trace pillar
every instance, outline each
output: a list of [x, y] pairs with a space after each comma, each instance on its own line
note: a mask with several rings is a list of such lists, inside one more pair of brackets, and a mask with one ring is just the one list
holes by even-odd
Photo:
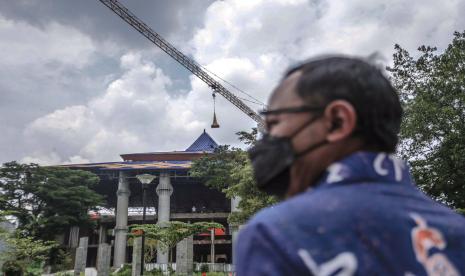
[[129, 187], [129, 183], [127, 177], [127, 173], [120, 171], [119, 173], [119, 177], [117, 195], [116, 220], [116, 224], [114, 230], [115, 234], [114, 251], [114, 258], [113, 267], [118, 268], [125, 263], [126, 257], [126, 253], [127, 233], [128, 229], [127, 225], [128, 215], [128, 205], [130, 192]]
[[211, 242], [210, 255], [210, 263], [215, 263], [215, 228], [212, 228], [210, 231]]
[[[162, 172], [160, 175], [159, 183], [156, 189], [156, 192], [158, 196], [158, 210], [157, 214], [158, 220], [157, 224], [161, 224], [170, 220], [170, 197], [173, 192], [173, 187], [171, 186], [169, 172]], [[169, 252], [165, 250], [165, 251], [158, 248], [157, 251], [157, 263], [162, 264], [168, 264], [168, 260]]]
[[97, 263], [97, 276], [109, 276], [110, 274], [110, 270], [111, 250], [111, 246], [105, 243], [100, 243], [98, 248]]
[[[230, 224], [229, 226], [232, 239], [232, 264], [235, 264], [235, 249], [237, 241], [237, 237], [239, 229], [239, 226], [237, 225]], [[241, 199], [239, 196], [237, 196], [232, 198], [231, 199], [231, 212], [235, 212], [240, 210], [239, 209], [238, 206]]]
[[86, 263], [87, 259], [88, 241], [88, 237], [81, 237], [79, 241], [79, 246], [76, 250], [75, 264], [74, 269], [74, 274], [75, 276], [79, 276], [81, 273], [85, 273]]
[[192, 275], [193, 273], [193, 236], [189, 236], [181, 241], [176, 245], [176, 275], [184, 276], [187, 275]]
[[79, 237], [79, 227], [77, 226], [72, 226], [70, 229], [69, 239], [68, 244], [70, 248], [76, 248], [78, 247]]
[[101, 224], [99, 228], [99, 244], [106, 243], [107, 235], [107, 228], [106, 226]]
[[137, 237], [133, 239], [133, 246], [132, 265], [132, 276], [139, 276], [141, 275], [142, 261], [141, 263], [142, 253], [142, 237]]
[[239, 227], [238, 225], [230, 224], [229, 226], [229, 230], [231, 234], [232, 253], [232, 259], [231, 264], [235, 265], [235, 256], [236, 252], [235, 249], [237, 241], [238, 231], [239, 233]]

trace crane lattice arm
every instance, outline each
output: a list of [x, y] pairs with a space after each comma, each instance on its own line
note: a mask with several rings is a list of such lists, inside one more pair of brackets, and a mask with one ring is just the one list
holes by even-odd
[[175, 60], [207, 84], [214, 91], [221, 95], [255, 121], [258, 125], [258, 129], [263, 129], [264, 125], [263, 118], [259, 115], [236, 96], [214, 79], [207, 73], [194, 61], [181, 52], [165, 40], [131, 12], [117, 0], [98, 0], [101, 2], [115, 13], [135, 29], [161, 49], [169, 55]]

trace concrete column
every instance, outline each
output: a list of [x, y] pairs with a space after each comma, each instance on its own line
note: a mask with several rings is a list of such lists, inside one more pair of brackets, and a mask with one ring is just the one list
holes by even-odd
[[132, 265], [132, 272], [131, 276], [137, 276], [141, 275], [141, 268], [142, 264], [141, 260], [142, 256], [142, 237], [135, 237], [133, 241], [133, 246]]
[[79, 276], [81, 272], [85, 272], [87, 258], [88, 242], [88, 237], [81, 237], [79, 241], [79, 246], [76, 250], [75, 264], [74, 269], [74, 274], [75, 276]]
[[99, 230], [99, 244], [106, 243], [107, 233], [107, 227], [104, 225], [100, 225]]
[[210, 263], [215, 263], [215, 228], [212, 228], [210, 231], [211, 240], [210, 257]]
[[[156, 189], [156, 192], [158, 196], [158, 209], [157, 214], [158, 220], [157, 224], [161, 224], [170, 220], [170, 197], [173, 192], [173, 188], [170, 182], [170, 177], [168, 172], [164, 172], [160, 174], [159, 184]], [[157, 251], [157, 263], [162, 264], [167, 264], [168, 262], [169, 253], [167, 250], [166, 252], [158, 248]]]
[[[237, 237], [239, 230], [239, 226], [230, 224], [230, 230], [229, 228], [232, 238], [232, 264], [235, 264], [235, 249], [237, 241]], [[238, 196], [231, 198], [231, 212], [234, 212], [239, 211], [239, 208], [238, 208], [241, 198]]]
[[97, 276], [109, 276], [110, 274], [110, 270], [111, 250], [111, 246], [105, 243], [100, 243], [98, 248], [97, 265]]
[[120, 171], [119, 173], [119, 177], [117, 195], [116, 220], [116, 224], [114, 229], [115, 233], [114, 252], [114, 258], [113, 267], [118, 268], [125, 263], [126, 257], [126, 253], [127, 233], [128, 229], [127, 225], [128, 215], [128, 205], [130, 193], [129, 184], [127, 177], [127, 173]]
[[70, 229], [69, 239], [68, 244], [70, 248], [76, 248], [78, 247], [79, 237], [79, 227], [77, 226], [72, 226]]
[[235, 253], [236, 253], [235, 249], [237, 241], [237, 237], [239, 232], [239, 226], [231, 224], [230, 223], [229, 227], [231, 235], [232, 249], [232, 259], [231, 264], [235, 265]]
[[192, 275], [193, 273], [193, 236], [189, 236], [181, 241], [176, 245], [176, 275], [184, 276], [185, 275]]

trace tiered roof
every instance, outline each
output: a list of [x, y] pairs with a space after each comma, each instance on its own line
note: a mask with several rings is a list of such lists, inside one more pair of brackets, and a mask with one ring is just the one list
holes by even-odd
[[113, 162], [95, 163], [81, 164], [65, 165], [65, 167], [86, 169], [109, 170], [160, 170], [166, 169], [175, 170], [185, 170], [190, 168], [192, 161], [200, 158], [206, 154], [212, 153], [218, 146], [214, 139], [204, 130], [202, 134], [184, 151], [162, 152], [136, 153], [124, 154], [120, 155], [124, 161], [122, 162]]
[[204, 131], [197, 139], [192, 145], [185, 150], [187, 152], [213, 152], [218, 146], [218, 145], [214, 140], [204, 129]]

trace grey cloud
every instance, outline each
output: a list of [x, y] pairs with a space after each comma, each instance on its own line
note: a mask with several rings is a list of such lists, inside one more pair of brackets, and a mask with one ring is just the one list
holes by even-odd
[[[147, 41], [140, 39], [140, 35], [133, 30], [125, 23], [97, 0], [17, 0], [13, 1], [0, 1], [0, 14], [9, 19], [25, 21], [36, 26], [44, 26], [53, 21], [66, 25], [72, 26], [87, 34], [97, 41], [110, 39], [119, 45], [123, 45], [132, 49], [140, 49], [151, 47]], [[120, 1], [140, 18], [162, 35], [175, 41], [181, 43], [191, 36], [195, 28], [201, 26], [204, 11], [214, 1], [210, 0], [178, 0], [132, 1], [124, 0]]]
[[[0, 137], [0, 162], [30, 156], [29, 160], [44, 160], [50, 163], [75, 160], [106, 161], [118, 159], [117, 153], [150, 150], [183, 150], [211, 121], [212, 111], [211, 92], [205, 85], [152, 45], [96, 0], [18, 0], [0, 2], [0, 18], [7, 18], [49, 31], [51, 22], [70, 28], [54, 36], [57, 42], [64, 41], [73, 29], [78, 42], [91, 38], [90, 53], [77, 49], [86, 61], [79, 64], [78, 58], [52, 57], [60, 48], [47, 51], [48, 45], [34, 45], [49, 56], [45, 62], [36, 53], [34, 63], [23, 62], [27, 58], [17, 54], [8, 65], [4, 59], [0, 59], [0, 121], [3, 133]], [[395, 43], [400, 43], [410, 51], [422, 44], [445, 46], [450, 40], [453, 31], [465, 27], [465, 18], [459, 13], [465, 9], [465, 1], [438, 2], [434, 0], [391, 1], [377, 0], [324, 1], [320, 0], [298, 1], [269, 0], [263, 1], [240, 0], [218, 1], [188, 0], [163, 1], [121, 0], [136, 14], [175, 45], [236, 85], [264, 100], [290, 63], [320, 53], [337, 52], [366, 55], [376, 50], [380, 52], [389, 60]], [[221, 143], [236, 143], [234, 132], [250, 128], [254, 123], [223, 98], [217, 97], [217, 114], [222, 128], [208, 131]], [[120, 67], [120, 58], [122, 56], [140, 56], [140, 64], [136, 64], [133, 69], [139, 68], [139, 78], [131, 78], [131, 70]], [[26, 37], [32, 34], [17, 34], [2, 38], [1, 45], [6, 43], [22, 54]], [[143, 74], [144, 63], [153, 63], [154, 68], [161, 69], [167, 78], [163, 85], [155, 85], [157, 80], [164, 78]], [[118, 80], [125, 81], [124, 89], [116, 92], [108, 85]], [[68, 120], [72, 123], [80, 120], [81, 124], [73, 130], [62, 124]], [[133, 92], [138, 93], [127, 99], [123, 95]]]
[[[121, 73], [119, 66], [119, 59], [123, 53], [131, 51], [143, 51], [147, 57], [152, 59], [173, 78], [173, 92], [187, 90], [189, 86], [188, 73], [159, 51], [97, 0], [43, 0], [37, 1], [20, 0], [16, 1], [0, 1], [0, 20], [4, 31], [0, 45], [3, 57], [0, 61], [0, 124], [3, 132], [0, 138], [0, 162], [20, 159], [39, 147], [43, 147], [43, 151], [52, 151], [56, 148], [43, 140], [41, 145], [34, 142], [35, 137], [24, 137], [23, 131], [27, 124], [38, 118], [69, 106], [83, 104], [105, 92], [106, 86]], [[173, 41], [177, 45], [188, 40], [195, 28], [201, 25], [204, 11], [211, 1], [123, 1], [131, 10], [157, 31]], [[90, 38], [91, 54], [67, 49], [70, 43], [78, 43], [86, 37]], [[89, 59], [85, 64], [73, 63], [73, 59], [65, 55], [75, 52], [85, 54], [81, 59]], [[64, 144], [59, 155], [69, 155], [68, 150]], [[81, 57], [75, 57], [76, 62]], [[10, 29], [7, 24], [12, 24]]]

